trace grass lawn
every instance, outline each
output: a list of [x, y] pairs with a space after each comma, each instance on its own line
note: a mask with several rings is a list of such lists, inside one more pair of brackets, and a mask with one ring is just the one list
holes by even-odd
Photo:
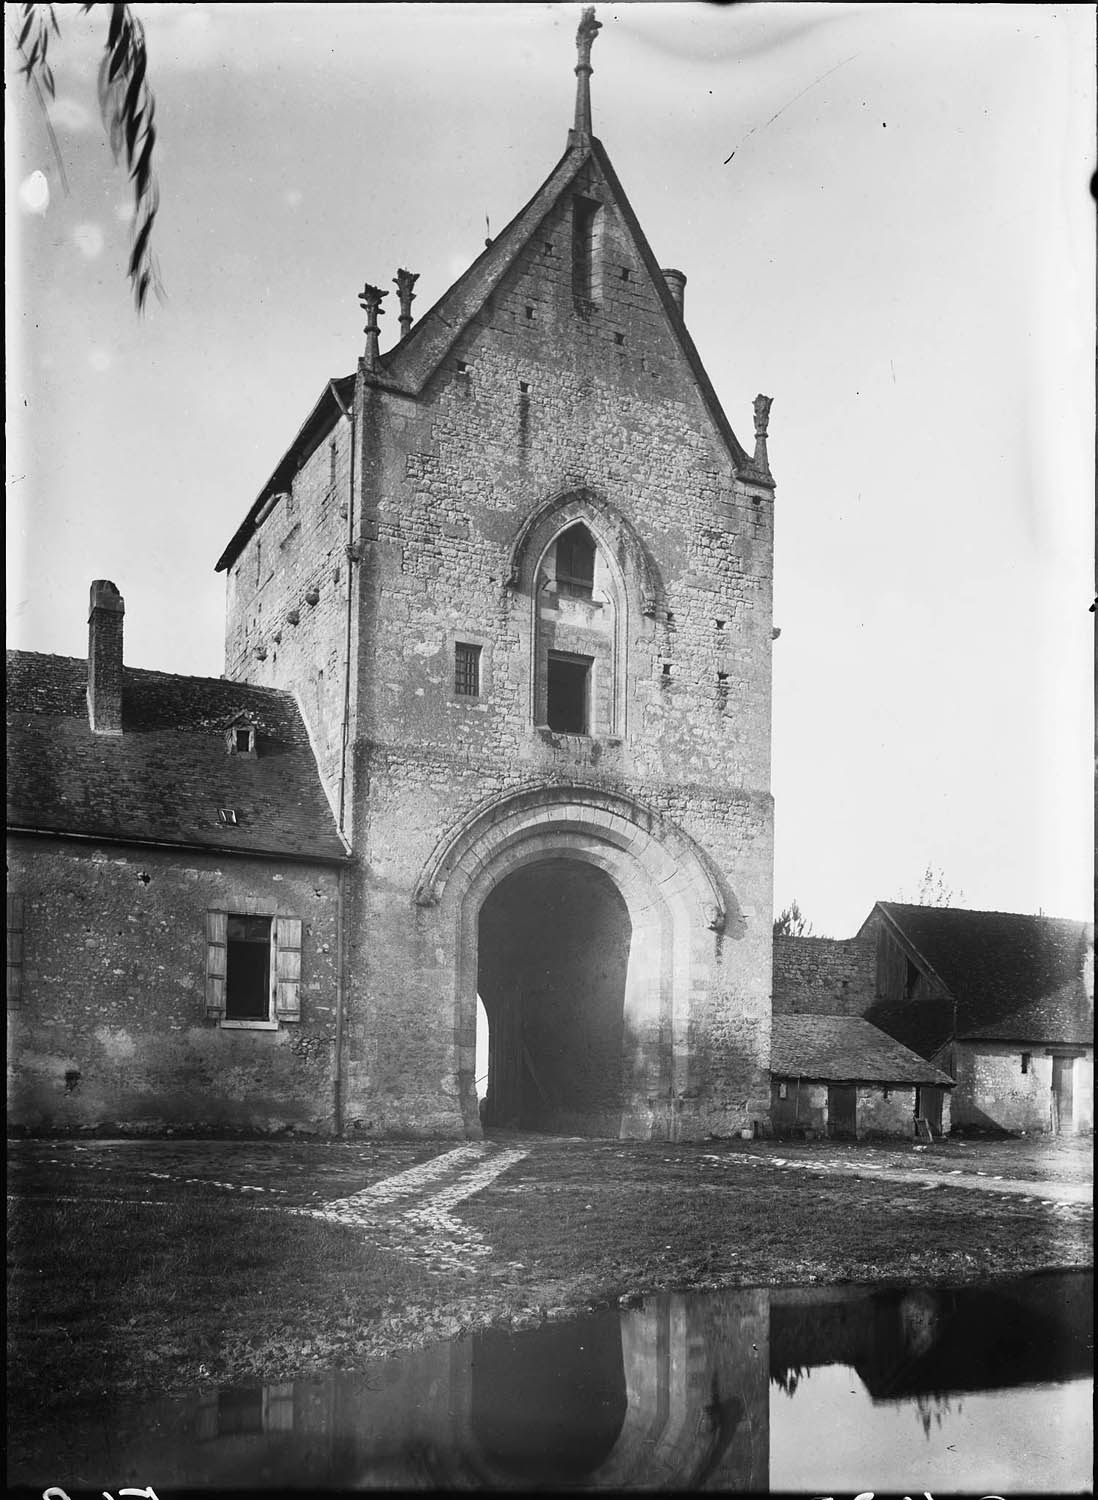
[[[105, 1412], [131, 1396], [290, 1378], [311, 1371], [358, 1367], [372, 1357], [491, 1324], [518, 1327], [657, 1288], [873, 1281], [960, 1282], [1048, 1267], [1091, 1266], [1091, 1206], [911, 1182], [863, 1180], [813, 1168], [811, 1158], [786, 1167], [776, 1153], [541, 1138], [527, 1143], [529, 1154], [457, 1208], [456, 1215], [489, 1249], [466, 1269], [432, 1269], [399, 1248], [434, 1232], [401, 1220], [400, 1204], [383, 1212], [400, 1233], [376, 1244], [371, 1232], [291, 1211], [358, 1188], [453, 1147], [453, 1142], [331, 1148], [297, 1145], [285, 1154], [239, 1143], [131, 1148], [45, 1146], [15, 1151], [9, 1186], [9, 1425], [13, 1440], [63, 1410]], [[1057, 1175], [1071, 1179], [1088, 1154], [1077, 1148], [1052, 1166]], [[965, 1157], [965, 1169], [999, 1172], [1002, 1162]], [[1026, 1176], [1035, 1177], [1042, 1161], [1025, 1151]], [[923, 1155], [909, 1159], [919, 1171], [931, 1165]]]
[[279, 1367], [299, 1369], [319, 1361], [328, 1369], [352, 1363], [365, 1338], [375, 1337], [389, 1315], [412, 1304], [430, 1306], [441, 1290], [438, 1278], [393, 1252], [372, 1246], [350, 1229], [289, 1213], [192, 1193], [168, 1203], [39, 1200], [15, 1204], [9, 1217], [8, 1262], [9, 1418], [38, 1423], [56, 1403], [97, 1407], [130, 1394], [238, 1380]]

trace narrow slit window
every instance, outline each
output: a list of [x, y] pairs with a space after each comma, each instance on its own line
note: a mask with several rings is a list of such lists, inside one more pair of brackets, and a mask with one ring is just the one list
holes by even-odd
[[269, 1021], [271, 1016], [271, 919], [267, 917], [236, 915], [229, 914], [227, 925], [225, 1019], [241, 1021]]
[[481, 690], [481, 646], [472, 644], [458, 642], [455, 647], [455, 694], [464, 697], [479, 697]]
[[550, 729], [559, 733], [585, 734], [589, 732], [589, 715], [591, 658], [551, 651], [548, 656], [547, 671], [547, 721]]
[[1029, 1073], [1031, 1065], [1031, 1055], [1028, 1051], [1021, 1054], [1021, 1072], [1023, 1075]]
[[576, 197], [573, 204], [573, 293], [577, 299], [586, 302], [593, 300], [596, 294], [596, 247], [599, 205], [596, 201], [582, 197]]

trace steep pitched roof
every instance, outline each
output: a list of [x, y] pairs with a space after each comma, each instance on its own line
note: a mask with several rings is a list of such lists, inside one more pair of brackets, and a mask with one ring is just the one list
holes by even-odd
[[1093, 925], [1085, 922], [1030, 915], [880, 902], [876, 906], [901, 939], [937, 977], [957, 1006], [956, 1034], [958, 1038], [1085, 1044], [1093, 1041], [1093, 996], [1088, 996], [1084, 973], [1093, 945]]
[[411, 394], [421, 391], [536, 235], [549, 213], [589, 161], [593, 162], [626, 226], [666, 316], [671, 331], [691, 369], [701, 397], [728, 450], [737, 474], [772, 489], [774, 483], [768, 469], [757, 468], [734, 434], [657, 261], [600, 140], [576, 138], [533, 197], [399, 344], [382, 357], [383, 383], [391, 382]]
[[[89, 727], [86, 701], [87, 665], [84, 660], [27, 652], [7, 653], [8, 772], [8, 828], [326, 860], [347, 858], [318, 774], [302, 716], [290, 694], [219, 679], [184, 676], [126, 668], [123, 674], [123, 734], [94, 734]], [[256, 755], [228, 753], [227, 730], [243, 719], [256, 727]], [[236, 809], [236, 826], [219, 821], [220, 808]]]
[[[588, 162], [593, 162], [630, 233], [674, 336], [689, 366], [702, 399], [728, 451], [737, 475], [769, 489], [775, 486], [768, 467], [758, 465], [736, 438], [656, 259], [599, 139], [576, 137], [531, 199], [396, 345], [380, 356], [378, 368], [366, 376], [372, 383], [412, 397], [420, 394], [536, 236], [542, 223]], [[230, 567], [256, 526], [259, 514], [268, 498], [288, 486], [293, 474], [353, 398], [355, 375], [329, 380], [313, 409], [217, 562], [216, 572]]]
[[304, 458], [308, 456], [331, 430], [341, 415], [346, 412], [353, 397], [355, 377], [351, 375], [329, 380], [306, 420], [261, 490], [215, 566], [215, 572], [229, 569], [259, 523], [260, 513], [270, 498], [288, 489]]
[[772, 1017], [771, 1074], [777, 1077], [795, 1077], [830, 1082], [862, 1082], [889, 1085], [931, 1084], [951, 1087], [954, 1080], [859, 1016], [786, 1015]]

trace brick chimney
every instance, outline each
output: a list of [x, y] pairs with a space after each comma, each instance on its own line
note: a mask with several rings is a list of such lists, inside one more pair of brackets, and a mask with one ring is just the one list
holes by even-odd
[[87, 696], [90, 728], [96, 733], [121, 735], [122, 731], [123, 643], [124, 600], [112, 581], [97, 580], [92, 583], [90, 593], [88, 674]]

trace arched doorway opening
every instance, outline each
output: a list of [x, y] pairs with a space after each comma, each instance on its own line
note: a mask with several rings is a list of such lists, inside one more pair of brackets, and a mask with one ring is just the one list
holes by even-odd
[[[441, 840], [421, 875], [415, 896], [426, 964], [435, 963], [441, 993], [453, 1001], [456, 1090], [468, 1134], [478, 1137], [477, 999], [481, 986], [481, 912], [493, 891], [518, 871], [552, 861], [590, 866], [603, 873], [624, 904], [630, 929], [622, 1011], [620, 1109], [565, 1122], [571, 1110], [555, 1111], [559, 1131], [626, 1138], [691, 1138], [709, 1128], [698, 1108], [708, 1083], [700, 1076], [695, 1016], [716, 995], [726, 961], [723, 944], [730, 932], [724, 885], [698, 846], [671, 821], [633, 797], [576, 783], [533, 784], [486, 799]], [[742, 933], [742, 917], [735, 913], [734, 934]]]
[[480, 908], [478, 930], [478, 991], [487, 1015], [489, 1032], [486, 1126], [597, 1135], [617, 1135], [623, 1107], [624, 1015], [632, 930], [628, 906], [609, 873], [582, 859], [556, 856], [525, 865], [504, 876], [489, 893]]

